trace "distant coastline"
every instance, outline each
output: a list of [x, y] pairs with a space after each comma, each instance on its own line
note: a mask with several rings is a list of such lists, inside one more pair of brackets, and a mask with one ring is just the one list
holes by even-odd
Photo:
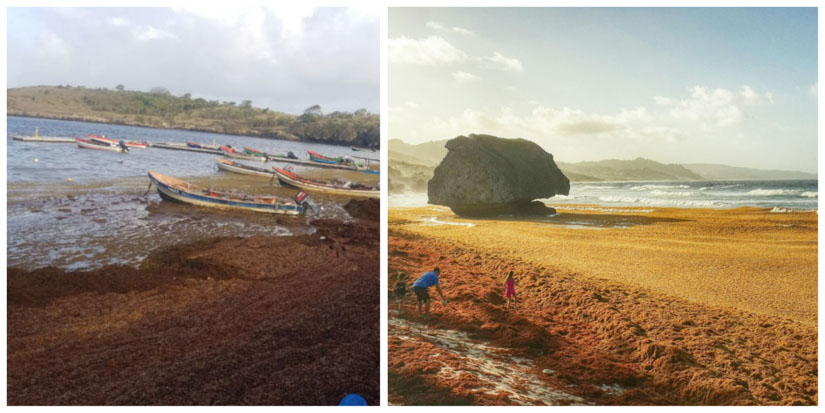
[[364, 110], [323, 114], [319, 105], [308, 108], [303, 115], [293, 115], [262, 108], [253, 107], [251, 101], [245, 101], [238, 105], [234, 102], [209, 101], [199, 98], [193, 98], [188, 94], [177, 97], [164, 90], [151, 92], [99, 89], [65, 86], [39, 86], [8, 89], [7, 116], [64, 120], [189, 131], [247, 136], [293, 141], [312, 142], [347, 146], [380, 147], [379, 115], [369, 113]]

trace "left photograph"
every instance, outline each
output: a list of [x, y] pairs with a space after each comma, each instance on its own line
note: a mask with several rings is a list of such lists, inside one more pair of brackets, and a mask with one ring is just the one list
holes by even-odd
[[316, 8], [7, 8], [7, 401], [9, 405], [379, 405], [380, 170], [380, 9]]

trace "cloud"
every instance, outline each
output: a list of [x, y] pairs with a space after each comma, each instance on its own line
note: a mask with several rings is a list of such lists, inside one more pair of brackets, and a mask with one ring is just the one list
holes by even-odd
[[440, 31], [451, 31], [463, 35], [468, 36], [472, 36], [476, 33], [471, 30], [459, 27], [454, 27], [450, 28], [445, 25], [438, 22], [433, 21], [429, 21], [424, 25], [430, 29]]
[[817, 98], [818, 96], [818, 82], [812, 84], [809, 89], [808, 92], [811, 97]]
[[468, 36], [472, 36], [476, 33], [472, 31], [471, 30], [459, 27], [453, 27], [452, 30], [453, 31], [460, 34]]
[[689, 98], [680, 100], [659, 96], [654, 96], [654, 102], [658, 105], [668, 107], [670, 116], [675, 119], [680, 120], [700, 121], [706, 124], [722, 127], [730, 126], [740, 122], [745, 118], [744, 111], [744, 106], [760, 105], [772, 103], [773, 97], [771, 93], [759, 94], [749, 86], [745, 85], [736, 91], [720, 88], [710, 89], [699, 85], [689, 89]]
[[353, 111], [363, 107], [377, 113], [380, 100], [380, 17], [378, 13], [348, 8], [266, 8], [212, 7], [206, 5], [191, 9], [169, 8], [18, 8], [9, 10], [9, 20], [23, 16], [35, 22], [15, 31], [8, 41], [8, 87], [67, 84], [110, 88], [122, 83], [129, 90], [146, 90], [161, 85], [175, 94], [191, 93], [193, 97], [231, 101], [252, 100], [253, 105], [297, 114], [313, 104], [320, 104], [326, 113], [338, 110]]
[[409, 64], [433, 66], [442, 65], [447, 65], [462, 62], [467, 58], [467, 54], [461, 50], [456, 48], [442, 38], [437, 36], [430, 36], [425, 39], [411, 39], [404, 36], [396, 38], [388, 39], [388, 57], [390, 63], [401, 64]]
[[467, 72], [459, 71], [460, 72], [456, 72], [452, 73], [452, 78], [460, 82], [471, 82], [478, 81], [481, 79], [480, 77]]
[[111, 18], [104, 19], [106, 23], [113, 26], [127, 26], [129, 23], [129, 21], [123, 18], [119, 17], [111, 17]]
[[446, 28], [447, 27], [442, 24], [437, 22], [431, 21], [429, 21], [424, 25], [428, 28], [435, 30], [445, 30]]
[[567, 137], [604, 136], [618, 138], [628, 138], [640, 140], [663, 140], [670, 141], [683, 138], [673, 128], [656, 125], [656, 118], [644, 108], [622, 110], [615, 114], [588, 113], [582, 110], [565, 107], [561, 108], [551, 108], [539, 105], [528, 112], [519, 114], [510, 107], [501, 107], [499, 114], [471, 108], [464, 109], [459, 116], [444, 118], [436, 117], [430, 120], [429, 129], [439, 131], [438, 135], [451, 136], [469, 133], [489, 133], [501, 136], [525, 136], [535, 138], [552, 136], [557, 137]]
[[71, 54], [70, 48], [67, 42], [63, 38], [52, 32], [45, 32], [40, 35], [40, 44], [38, 52], [44, 55], [48, 58], [60, 59], [61, 60], [69, 58]]
[[478, 58], [481, 62], [492, 67], [509, 72], [516, 72], [520, 73], [524, 71], [522, 63], [517, 59], [504, 56], [498, 52], [494, 52], [492, 56]]
[[146, 26], [142, 26], [136, 29], [135, 34], [136, 39], [143, 41], [155, 40], [168, 39], [177, 39], [177, 36], [167, 31], [148, 25]]

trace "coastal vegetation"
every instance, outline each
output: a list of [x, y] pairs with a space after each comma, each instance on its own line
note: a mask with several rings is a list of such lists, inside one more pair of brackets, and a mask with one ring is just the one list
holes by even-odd
[[300, 116], [254, 106], [251, 100], [236, 102], [195, 98], [189, 93], [176, 97], [163, 87], [154, 87], [147, 92], [127, 90], [123, 85], [116, 85], [113, 90], [102, 88], [94, 89], [81, 86], [42, 86], [8, 89], [7, 106], [7, 115], [49, 118], [163, 128], [168, 128], [293, 140], [320, 142], [332, 144], [379, 147], [379, 115], [370, 113], [365, 108], [350, 112], [337, 111], [325, 114], [320, 105], [309, 106]]

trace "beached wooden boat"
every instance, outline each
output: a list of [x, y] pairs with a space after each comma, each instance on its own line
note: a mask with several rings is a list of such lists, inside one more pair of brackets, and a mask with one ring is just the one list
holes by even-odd
[[103, 144], [94, 142], [94, 141], [82, 138], [75, 138], [76, 141], [79, 148], [98, 150], [108, 151], [113, 152], [126, 152], [123, 147], [117, 145]]
[[269, 178], [274, 178], [278, 176], [270, 169], [264, 168], [260, 168], [235, 162], [225, 159], [215, 158], [216, 164], [219, 169], [230, 172], [248, 175], [252, 175], [263, 176]]
[[365, 185], [353, 183], [348, 183], [334, 181], [328, 182], [315, 181], [303, 178], [292, 172], [278, 167], [273, 167], [273, 169], [282, 183], [307, 191], [314, 191], [329, 194], [342, 195], [354, 197], [380, 198], [380, 189], [377, 187], [372, 187]]
[[276, 214], [298, 215], [303, 213], [305, 209], [302, 205], [306, 198], [306, 194], [301, 192], [292, 199], [270, 196], [263, 196], [240, 194], [201, 188], [175, 178], [164, 175], [154, 171], [149, 171], [148, 175], [152, 183], [156, 185], [159, 195], [165, 200], [199, 206], [225, 209], [242, 210]]
[[[121, 141], [100, 136], [91, 134], [88, 135], [89, 140], [101, 143], [102, 144], [118, 145]], [[131, 148], [146, 149], [148, 144], [145, 142], [127, 141], [123, 141], [127, 147]]]

